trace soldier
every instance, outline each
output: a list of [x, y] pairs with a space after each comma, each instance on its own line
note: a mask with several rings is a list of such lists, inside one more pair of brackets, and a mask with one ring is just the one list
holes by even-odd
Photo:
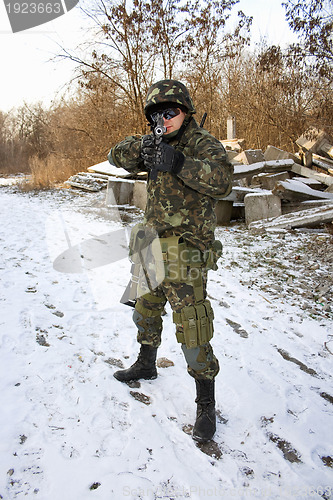
[[138, 330], [137, 340], [141, 346], [137, 360], [130, 368], [115, 372], [113, 377], [122, 382], [141, 379], [153, 379], [157, 377], [156, 362], [157, 348], [161, 345], [162, 316], [166, 302], [170, 304], [176, 329], [176, 336], [186, 359], [189, 374], [195, 379], [197, 396], [195, 401], [197, 405], [196, 421], [193, 430], [193, 439], [203, 442], [212, 439], [216, 429], [214, 382], [219, 370], [219, 364], [210, 343], [213, 333], [213, 311], [206, 294], [207, 274], [208, 269], [217, 269], [216, 263], [223, 247], [214, 237], [216, 218], [214, 209], [218, 199], [228, 195], [231, 189], [233, 169], [227, 158], [223, 145], [203, 128], [199, 127], [194, 117], [196, 110], [186, 87], [180, 82], [173, 80], [163, 80], [152, 85], [148, 91], [144, 111], [149, 122], [153, 127], [157, 117], [163, 116], [164, 133], [162, 141], [157, 145], [152, 133], [142, 137], [130, 136], [114, 146], [108, 156], [110, 163], [131, 172], [148, 171], [147, 202], [142, 228], [157, 232], [161, 246], [166, 273], [164, 279], [154, 288], [144, 289], [136, 300], [133, 320]]

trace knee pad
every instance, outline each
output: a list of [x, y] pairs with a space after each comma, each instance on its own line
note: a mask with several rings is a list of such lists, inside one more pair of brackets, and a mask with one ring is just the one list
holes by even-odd
[[207, 365], [207, 360], [205, 356], [199, 355], [203, 353], [200, 347], [197, 347], [188, 349], [184, 343], [181, 347], [184, 354], [185, 359], [187, 363], [188, 367], [196, 371], [199, 371], [205, 369]]
[[160, 332], [162, 329], [162, 318], [159, 316], [144, 317], [143, 314], [142, 314], [135, 309], [133, 313], [133, 321], [135, 324], [138, 330], [142, 333], [146, 332], [149, 333]]
[[209, 301], [205, 299], [202, 303], [198, 303], [194, 305], [184, 307], [180, 313], [173, 313], [173, 321], [177, 326], [176, 338], [178, 342], [185, 344], [188, 349], [194, 348], [208, 343], [213, 336], [213, 323], [214, 315], [213, 310]]
[[182, 344], [182, 349], [186, 361], [188, 366], [188, 370], [189, 374], [195, 378], [214, 378], [219, 371], [219, 364], [213, 352], [213, 350], [210, 344], [206, 343], [205, 345], [194, 347], [196, 348], [187, 348], [185, 344]]
[[137, 341], [142, 344], [148, 344], [154, 347], [159, 347], [161, 343], [162, 323], [162, 310], [152, 310], [145, 307], [139, 302], [137, 302], [133, 314], [133, 320], [138, 330]]

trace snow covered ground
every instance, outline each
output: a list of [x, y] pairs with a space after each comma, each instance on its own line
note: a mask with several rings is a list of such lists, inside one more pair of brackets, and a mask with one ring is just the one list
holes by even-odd
[[188, 376], [180, 345], [176, 343], [170, 309], [164, 319], [164, 337], [158, 356], [172, 361], [175, 365], [159, 369], [159, 378], [130, 387], [115, 380], [112, 372], [135, 361], [138, 349], [131, 308], [118, 303], [129, 278], [129, 263], [122, 247], [116, 262], [99, 261], [83, 272], [62, 272], [59, 254], [81, 242], [94, 238], [103, 246], [101, 236], [114, 231], [115, 239], [127, 237], [125, 229], [141, 216], [138, 212], [106, 208], [102, 196], [62, 190], [37, 193], [21, 193], [14, 187], [2, 187], [0, 193], [1, 288], [0, 345], [0, 377], [1, 397], [0, 426], [0, 499], [36, 498], [40, 500], [199, 499], [292, 499], [333, 498], [333, 434], [332, 429], [333, 397], [333, 336], [330, 300], [332, 289], [332, 264], [307, 253], [315, 242], [328, 248], [332, 243], [332, 235], [296, 232], [279, 235], [250, 235], [244, 227], [218, 228], [217, 235], [224, 243], [224, 257], [217, 272], [211, 272], [208, 291], [215, 313], [215, 333], [212, 343], [222, 366], [216, 382], [218, 425], [214, 443], [200, 449], [188, 434], [195, 419], [195, 382]]

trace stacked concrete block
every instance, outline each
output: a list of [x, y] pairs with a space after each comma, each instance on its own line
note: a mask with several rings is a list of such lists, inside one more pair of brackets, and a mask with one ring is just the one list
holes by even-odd
[[252, 222], [264, 219], [268, 219], [273, 217], [277, 217], [282, 214], [281, 203], [280, 198], [270, 193], [263, 194], [259, 193], [257, 194], [250, 194], [246, 195], [244, 200], [245, 206], [245, 221], [247, 226]]
[[136, 180], [134, 184], [133, 195], [133, 205], [142, 210], [145, 210], [147, 199], [146, 181], [144, 181]]
[[246, 165], [251, 165], [251, 164], [265, 161], [264, 155], [261, 149], [251, 149], [243, 151], [237, 155], [234, 159], [235, 162], [239, 162]]
[[217, 224], [220, 225], [228, 225], [230, 222], [232, 214], [233, 208], [233, 201], [223, 200], [219, 200], [216, 206], [215, 212], [216, 214], [217, 220]]
[[266, 190], [272, 190], [275, 186], [276, 182], [285, 180], [290, 179], [290, 175], [289, 172], [279, 172], [281, 173], [273, 174], [268, 174], [264, 173], [253, 176], [252, 181], [251, 180], [252, 185], [257, 185]]
[[316, 153], [333, 158], [333, 141], [332, 137], [328, 135], [325, 131], [316, 129], [314, 128], [310, 128], [301, 136], [297, 139], [296, 144], [304, 151], [311, 153]]
[[268, 145], [264, 153], [264, 157], [266, 161], [279, 160], [291, 159], [296, 163], [302, 164], [300, 163], [302, 163], [301, 159], [294, 154], [280, 149], [275, 147], [271, 145]]

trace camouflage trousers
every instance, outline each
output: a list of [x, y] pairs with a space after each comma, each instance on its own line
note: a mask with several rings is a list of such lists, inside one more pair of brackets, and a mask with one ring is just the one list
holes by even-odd
[[[197, 303], [197, 292], [194, 287], [190, 282], [173, 283], [164, 281], [153, 291], [149, 290], [137, 299], [133, 319], [138, 329], [137, 339], [140, 344], [146, 344], [158, 348], [161, 342], [164, 307], [169, 302], [173, 313], [181, 313], [182, 309], [187, 306], [191, 306]], [[219, 363], [215, 356], [210, 341], [189, 349], [183, 342], [181, 345], [187, 364], [188, 373], [193, 377], [197, 379], [213, 379], [219, 373]], [[207, 271], [202, 271], [202, 296], [206, 299]], [[176, 334], [182, 334], [182, 324], [176, 324]]]

